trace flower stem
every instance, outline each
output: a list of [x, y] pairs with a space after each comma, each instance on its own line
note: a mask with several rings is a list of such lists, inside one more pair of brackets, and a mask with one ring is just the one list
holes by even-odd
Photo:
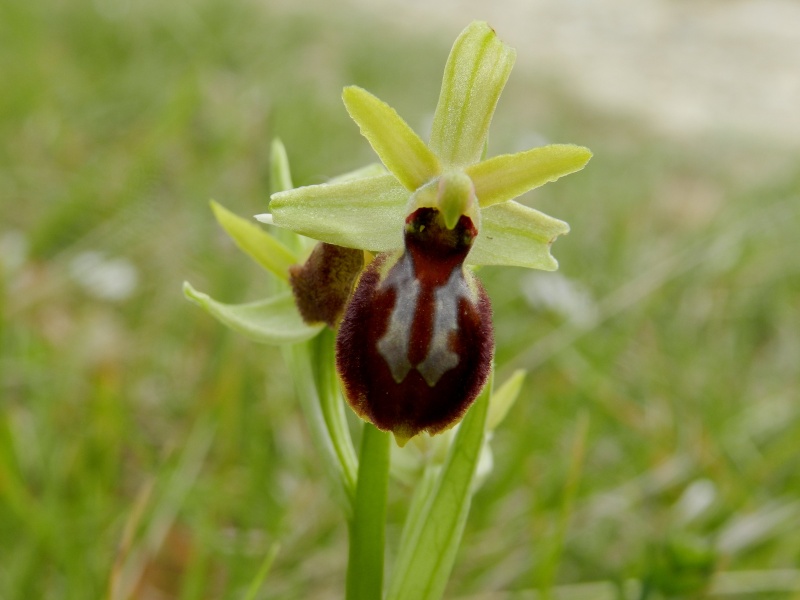
[[390, 437], [388, 433], [379, 430], [369, 423], [365, 423], [362, 437], [353, 518], [350, 524], [350, 545], [346, 589], [346, 600], [374, 600], [382, 597], [384, 558], [384, 532], [390, 457]]

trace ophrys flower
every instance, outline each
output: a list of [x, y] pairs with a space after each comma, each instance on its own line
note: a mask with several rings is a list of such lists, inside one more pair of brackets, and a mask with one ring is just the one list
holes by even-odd
[[474, 22], [456, 40], [447, 63], [429, 144], [425, 144], [391, 107], [360, 87], [347, 87], [342, 95], [346, 107], [388, 171], [374, 176], [303, 187], [272, 195], [271, 215], [260, 215], [259, 219], [330, 244], [380, 253], [365, 270], [347, 307], [337, 340], [337, 365], [349, 403], [359, 415], [385, 430], [392, 430], [400, 443], [424, 430], [434, 434], [456, 423], [483, 387], [492, 364], [493, 340], [488, 296], [466, 265], [510, 265], [549, 270], [558, 268], [549, 248], [557, 236], [569, 232], [568, 224], [512, 200], [520, 194], [582, 168], [592, 156], [588, 149], [565, 143], [482, 160], [493, 112], [513, 64], [516, 53], [497, 39], [494, 31], [486, 23]]

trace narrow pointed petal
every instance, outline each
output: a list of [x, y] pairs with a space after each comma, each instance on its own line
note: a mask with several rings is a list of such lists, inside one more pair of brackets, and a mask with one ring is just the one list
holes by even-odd
[[564, 222], [511, 200], [482, 210], [482, 229], [467, 259], [467, 264], [484, 265], [498, 265], [519, 266], [554, 272], [558, 267], [558, 262], [550, 255], [550, 246], [557, 237], [569, 232], [569, 225]]
[[195, 303], [228, 327], [257, 342], [272, 344], [297, 343], [310, 339], [319, 333], [325, 324], [307, 325], [301, 318], [290, 291], [262, 301], [233, 305], [217, 302], [209, 296], [194, 289], [188, 282], [184, 282], [183, 289], [186, 298]]
[[298, 258], [292, 250], [251, 222], [232, 213], [216, 202], [212, 201], [211, 207], [218, 222], [241, 250], [247, 254], [260, 265], [284, 281], [288, 281], [288, 270], [290, 266], [298, 262]]
[[516, 56], [515, 51], [502, 43], [491, 28], [484, 22], [473, 22], [461, 34], [454, 44], [446, 65], [441, 91], [433, 122], [430, 144], [431, 150], [448, 166], [465, 166], [479, 161], [482, 155], [492, 117], [499, 97], [508, 78]]
[[356, 86], [349, 86], [344, 89], [343, 100], [350, 115], [359, 126], [362, 134], [369, 142], [384, 164], [408, 190], [412, 191], [423, 185], [440, 173], [440, 166], [437, 158], [404, 120], [398, 114], [393, 108], [365, 90]]
[[272, 195], [271, 206], [274, 224], [315, 239], [336, 245], [379, 252], [403, 247], [402, 238], [406, 204], [410, 194], [391, 174], [379, 176], [343, 182], [302, 187]]
[[513, 199], [528, 191], [564, 176], [582, 169], [593, 155], [587, 148], [568, 144], [558, 144], [536, 148], [520, 153], [497, 156], [468, 167], [465, 171], [473, 181], [479, 204], [483, 208]]

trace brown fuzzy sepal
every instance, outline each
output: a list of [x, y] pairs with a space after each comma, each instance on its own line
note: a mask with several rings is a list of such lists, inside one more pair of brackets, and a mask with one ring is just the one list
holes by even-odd
[[336, 327], [341, 317], [357, 276], [364, 266], [363, 251], [320, 242], [315, 247], [304, 264], [289, 267], [289, 280], [299, 312], [306, 323], [311, 324], [323, 322], [332, 328]]

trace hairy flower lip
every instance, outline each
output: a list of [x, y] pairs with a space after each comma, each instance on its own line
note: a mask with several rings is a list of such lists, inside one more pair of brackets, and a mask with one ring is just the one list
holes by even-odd
[[444, 218], [435, 207], [419, 207], [408, 217], [405, 229], [405, 252], [380, 254], [363, 272], [345, 312], [337, 338], [337, 366], [348, 403], [358, 415], [380, 429], [392, 432], [400, 446], [424, 430], [432, 435], [447, 430], [459, 422], [488, 379], [494, 347], [490, 301], [478, 278], [462, 265], [477, 232], [468, 216], [460, 216], [458, 226], [447, 229]]

